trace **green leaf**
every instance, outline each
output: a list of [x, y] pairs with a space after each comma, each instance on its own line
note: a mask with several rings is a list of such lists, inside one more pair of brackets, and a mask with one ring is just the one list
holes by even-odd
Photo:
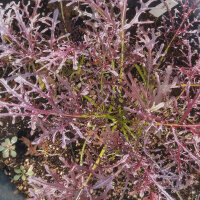
[[[147, 84], [146, 81], [146, 80], [142, 71], [140, 68], [141, 67], [137, 64], [135, 64], [135, 66], [141, 77], [145, 85]], [[144, 68], [143, 69], [144, 71]]]
[[31, 176], [35, 173], [34, 172], [30, 170], [25, 173], [29, 176]]
[[24, 175], [22, 175], [22, 180], [25, 181], [26, 180], [26, 176]]
[[9, 146], [11, 143], [9, 138], [6, 138], [5, 141], [6, 146]]
[[22, 176], [20, 175], [15, 175], [13, 179], [15, 181], [20, 180], [18, 179]]
[[17, 137], [15, 135], [13, 138], [12, 136], [11, 143], [13, 144], [17, 142]]
[[10, 151], [15, 151], [15, 145], [9, 147]]
[[4, 142], [2, 142], [1, 145], [2, 146], [5, 148], [7, 147], [7, 144]]
[[3, 151], [5, 148], [4, 147], [0, 145], [0, 151]]
[[17, 153], [15, 151], [11, 151], [11, 153], [10, 153], [12, 157], [16, 157]]
[[84, 54], [83, 56], [82, 54], [81, 59], [78, 64], [79, 67], [83, 64], [84, 60]]
[[24, 171], [24, 166], [22, 164], [20, 167], [21, 172], [22, 171]]
[[20, 169], [14, 168], [14, 172], [18, 174], [22, 173]]
[[7, 149], [3, 151], [3, 158], [8, 158], [9, 156], [9, 149], [8, 151]]
[[41, 90], [43, 90], [47, 87], [46, 86], [41, 77], [39, 75], [38, 80], [38, 82]]
[[10, 43], [12, 43], [12, 42], [8, 37], [4, 35], [3, 37]]

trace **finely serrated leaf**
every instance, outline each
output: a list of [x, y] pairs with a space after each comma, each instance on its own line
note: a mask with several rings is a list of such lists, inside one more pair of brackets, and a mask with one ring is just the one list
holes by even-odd
[[112, 180], [114, 179], [114, 176], [109, 176], [111, 177], [103, 177], [101, 180], [97, 181], [97, 182], [93, 187], [93, 189], [97, 189], [105, 186], [107, 187], [112, 184]]

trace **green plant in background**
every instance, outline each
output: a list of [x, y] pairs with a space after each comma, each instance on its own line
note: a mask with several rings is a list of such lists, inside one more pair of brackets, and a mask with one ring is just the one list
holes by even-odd
[[15, 181], [19, 180], [21, 178], [24, 182], [28, 176], [31, 176], [35, 173], [31, 170], [33, 170], [33, 166], [29, 166], [31, 167], [27, 170], [24, 168], [25, 167], [21, 165], [20, 168], [14, 168], [14, 171], [16, 174], [13, 179]]
[[15, 135], [11, 140], [8, 138], [5, 139], [5, 141], [1, 143], [0, 147], [0, 151], [2, 151], [3, 158], [7, 158], [11, 155], [12, 157], [16, 157], [17, 154], [15, 150], [15, 145], [13, 144], [17, 142], [17, 138]]

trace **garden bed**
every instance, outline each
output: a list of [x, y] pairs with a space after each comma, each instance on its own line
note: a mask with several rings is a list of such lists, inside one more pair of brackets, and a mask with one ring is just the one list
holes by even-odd
[[[29, 199], [95, 199], [140, 199], [144, 200], [169, 199], [197, 199], [199, 194], [200, 172], [199, 140], [200, 118], [199, 48], [199, 30], [192, 32], [190, 26], [195, 26], [199, 19], [199, 14], [195, 15], [195, 20], [188, 20], [191, 13], [198, 11], [198, 2], [180, 1], [180, 8], [183, 13], [175, 10], [171, 11], [162, 19], [151, 16], [148, 12], [151, 0], [144, 3], [140, 2], [137, 10], [133, 7], [127, 8], [127, 2], [109, 1], [95, 2], [87, 0], [78, 2], [73, 0], [73, 4], [66, 6], [66, 2], [59, 3], [52, 0], [53, 4], [45, 4], [41, 7], [42, 0], [33, 0], [30, 5], [12, 3], [4, 9], [2, 7], [1, 26], [0, 61], [1, 65], [0, 72], [0, 148], [2, 156], [0, 160], [0, 167], [22, 193], [26, 194]], [[176, 18], [171, 16], [176, 13]]]

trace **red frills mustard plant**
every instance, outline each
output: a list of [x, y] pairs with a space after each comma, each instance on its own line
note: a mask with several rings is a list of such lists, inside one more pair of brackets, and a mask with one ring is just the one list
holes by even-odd
[[[83, 22], [83, 27], [79, 30], [83, 34], [82, 41], [72, 42], [70, 33], [59, 34], [59, 21], [64, 19], [63, 14], [57, 9], [43, 17], [40, 12], [43, 0], [34, 0], [26, 4], [17, 4], [13, 2], [0, 9], [0, 61], [3, 71], [9, 66], [12, 72], [0, 79], [1, 86], [0, 117], [12, 117], [15, 124], [15, 117], [28, 117], [30, 121], [31, 134], [36, 134], [36, 139], [32, 142], [39, 145], [46, 137], [53, 142], [59, 138], [64, 149], [73, 143], [81, 145], [81, 149], [75, 159], [69, 160], [60, 156], [65, 174], [60, 175], [46, 165], [45, 169], [51, 180], [47, 181], [37, 176], [29, 178], [31, 199], [96, 199], [126, 199], [141, 198], [145, 200], [150, 199], [185, 199], [180, 192], [188, 188], [193, 189], [194, 179], [199, 177], [200, 167], [200, 114], [200, 83], [199, 79], [200, 67], [199, 47], [200, 43], [200, 28], [192, 29], [199, 20], [199, 1], [180, 0], [178, 9], [170, 11], [166, 2], [163, 2], [168, 12], [157, 27], [153, 20], [147, 20], [146, 16], [155, 0], [144, 1], [138, 0], [138, 6], [133, 10], [134, 16], [128, 17], [128, 0], [98, 0], [72, 0], [66, 2], [66, 6], [72, 6], [77, 15], [72, 19], [75, 24], [80, 18]], [[58, 0], [52, 0], [48, 3], [54, 3]], [[64, 1], [57, 1], [63, 6]]]

